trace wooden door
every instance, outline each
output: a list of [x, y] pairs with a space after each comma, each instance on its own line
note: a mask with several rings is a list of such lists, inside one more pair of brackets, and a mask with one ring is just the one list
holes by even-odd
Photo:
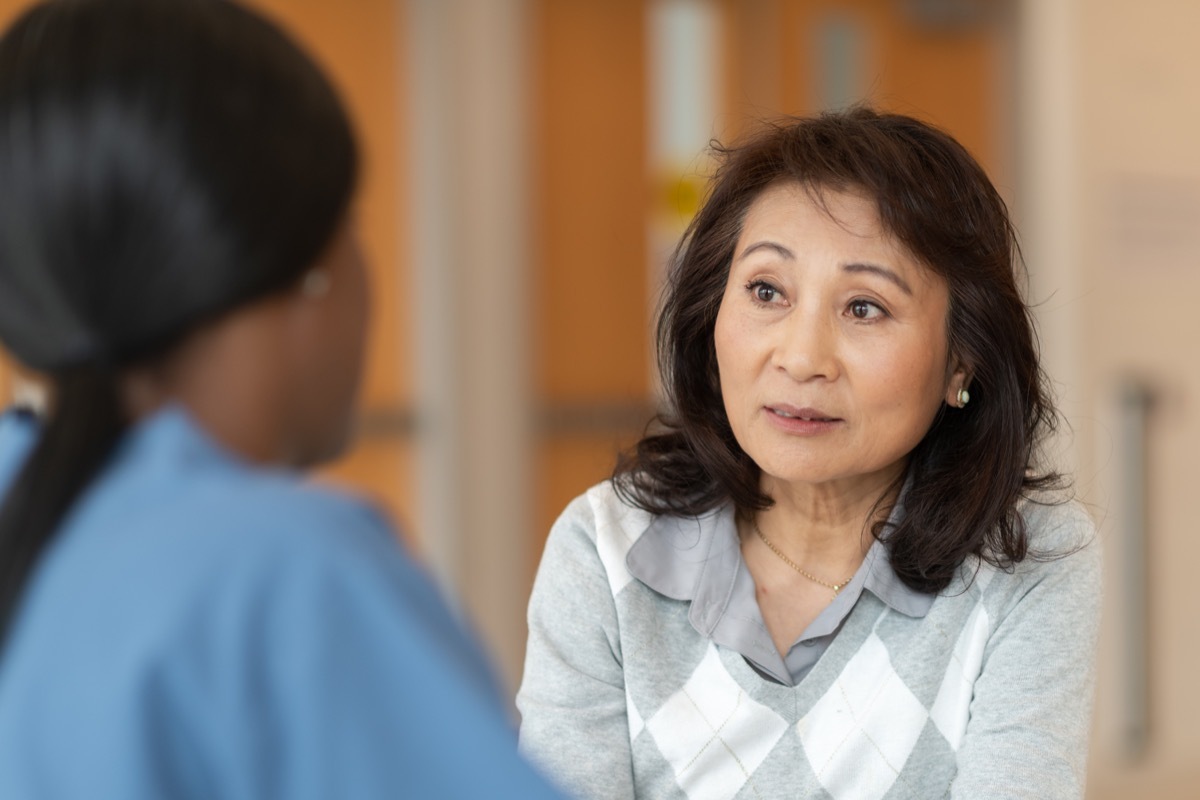
[[936, 124], [948, 131], [973, 153], [995, 179], [1007, 184], [1010, 165], [1013, 10], [1009, 2], [901, 2], [897, 0], [721, 0], [729, 57], [724, 89], [730, 130], [735, 134], [750, 120], [788, 114], [803, 114], [865, 102], [879, 108], [913, 115]]
[[531, 284], [535, 306], [534, 353], [536, 462], [533, 472], [536, 515], [533, 553], [540, 555], [541, 543], [554, 519], [572, 497], [610, 474], [617, 449], [634, 441], [652, 409], [648, 364], [650, 316], [646, 277], [647, 199], [644, 10], [642, 0], [608, 0], [602, 3], [540, 0], [534, 4], [532, 67], [535, 264]]

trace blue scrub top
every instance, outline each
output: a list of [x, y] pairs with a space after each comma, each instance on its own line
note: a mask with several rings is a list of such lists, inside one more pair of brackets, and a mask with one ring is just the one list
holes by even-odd
[[[517, 756], [514, 737], [486, 663], [423, 573], [402, 553], [386, 524], [368, 507], [339, 494], [303, 484], [292, 474], [251, 467], [220, 448], [180, 408], [172, 407], [142, 422], [126, 435], [110, 463], [70, 511], [33, 574], [0, 659], [0, 799], [115, 798], [123, 800], [309, 798], [549, 798], [558, 796]], [[0, 492], [5, 492], [37, 434], [32, 418], [10, 413], [0, 418]]]

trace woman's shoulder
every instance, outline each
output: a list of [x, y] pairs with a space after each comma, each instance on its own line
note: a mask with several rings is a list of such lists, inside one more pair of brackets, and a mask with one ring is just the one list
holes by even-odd
[[1016, 509], [1021, 521], [1028, 545], [1025, 557], [1017, 563], [995, 558], [973, 557], [964, 565], [964, 579], [966, 584], [1002, 603], [1014, 601], [1026, 596], [1034, 587], [1040, 587], [1039, 594], [1050, 594], [1068, 602], [1091, 602], [1089, 598], [1099, 597], [1102, 548], [1100, 538], [1091, 513], [1081, 501], [1060, 493], [1044, 493], [1021, 499]]
[[202, 482], [184, 503], [193, 518], [184, 523], [183, 537], [190, 534], [188, 546], [199, 549], [210, 570], [221, 573], [226, 581], [241, 580], [252, 595], [262, 587], [274, 587], [287, 593], [302, 585], [331, 587], [357, 585], [356, 592], [374, 591], [381, 596], [395, 594], [400, 584], [412, 584], [422, 579], [422, 570], [405, 551], [390, 521], [372, 503], [341, 490], [285, 475], [248, 469], [243, 475], [232, 474], [205, 487]]
[[[266, 651], [299, 652], [324, 639], [343, 648], [371, 649], [363, 643], [373, 636], [395, 643], [445, 639], [450, 650], [469, 651], [429, 574], [417, 559], [408, 554], [385, 518], [370, 505], [335, 489], [254, 469], [205, 478], [163, 500], [178, 502], [173, 510], [167, 501], [137, 520], [138, 563], [159, 571], [172, 585], [162, 590], [162, 615], [174, 632], [153, 647], [172, 660], [203, 646], [244, 650], [279, 666], [281, 661]], [[401, 663], [396, 652], [375, 655]]]
[[631, 493], [609, 480], [592, 487], [570, 503], [552, 529], [543, 556], [541, 574], [570, 572], [604, 574], [614, 598], [636, 580], [662, 595], [679, 599], [688, 598], [710, 554], [727, 550], [727, 537], [733, 530], [732, 508], [726, 503], [698, 515], [655, 513], [640, 507]]
[[[253, 535], [267, 542], [277, 537], [283, 538], [289, 546], [318, 548], [339, 547], [362, 538], [391, 540], [395, 538], [390, 522], [378, 508], [367, 499], [337, 487], [286, 474], [250, 470], [240, 475], [229, 475], [226, 480], [211, 487], [213, 498], [223, 496], [227, 505], [222, 526], [234, 536]], [[192, 501], [202, 505], [207, 500], [201, 492]]]
[[370, 503], [332, 487], [256, 474], [244, 483], [243, 495], [231, 504], [241, 510], [218, 523], [222, 543], [230, 552], [214, 559], [212, 566], [224, 575], [228, 583], [240, 583], [249, 602], [273, 604], [281, 613], [298, 612], [304, 616], [340, 598], [371, 618], [381, 609], [385, 615], [408, 618], [426, 613], [442, 618], [441, 596], [422, 564], [407, 552], [387, 518]]
[[[444, 639], [463, 651], [456, 625], [421, 566], [404, 553], [387, 522], [368, 505], [332, 489], [310, 485], [298, 477], [244, 465], [203, 448], [156, 447], [126, 448], [80, 500], [41, 563], [24, 611], [25, 662], [34, 666], [54, 661], [67, 647], [84, 653], [94, 640], [86, 632], [116, 630], [117, 644], [103, 656], [92, 655], [89, 668], [116, 675], [131, 658], [149, 675], [185, 672], [214, 653], [226, 653], [232, 663], [286, 665], [312, 653], [315, 642], [327, 640], [338, 646], [362, 648], [373, 638], [395, 642]], [[64, 633], [52, 621], [65, 617], [77, 622], [72, 632]]]
[[[252, 465], [221, 449], [188, 420], [175, 416], [132, 431], [107, 468], [83, 496], [63, 535], [64, 545], [55, 561], [64, 575], [92, 575], [97, 583], [105, 581], [160, 594], [162, 618], [203, 619], [207, 613], [302, 602], [307, 589], [319, 594], [337, 586], [356, 586], [355, 592], [387, 595], [399, 581], [412, 583], [418, 568], [404, 554], [390, 524], [371, 504], [332, 488], [313, 484], [300, 474]], [[213, 603], [212, 586], [222, 586], [220, 605]]]
[[248, 463], [222, 447], [185, 413], [178, 409], [166, 411], [134, 429], [119, 452], [100, 492], [108, 508], [126, 504], [125, 516], [151, 527], [170, 518], [177, 534], [212, 539], [215, 547], [229, 547], [234, 554], [243, 558], [256, 550], [282, 548], [299, 554], [309, 549], [338, 549], [362, 539], [392, 538], [389, 523], [370, 503], [349, 493], [313, 482], [298, 472]]
[[1017, 504], [1017, 511], [1023, 522], [1032, 552], [1067, 553], [1096, 546], [1096, 527], [1091, 514], [1082, 502], [1068, 494], [1060, 492], [1044, 492], [1025, 497]]
[[629, 552], [656, 520], [655, 516], [633, 504], [609, 479], [591, 487], [570, 502], [553, 525], [547, 538], [539, 570], [539, 582], [554, 580], [555, 575], [571, 574], [576, 575], [589, 574], [604, 575], [614, 596], [633, 579], [625, 562]]
[[551, 535], [567, 535], [568, 531], [589, 539], [594, 543], [609, 536], [637, 539], [653, 520], [653, 514], [635, 505], [628, 494], [619, 490], [612, 479], [607, 479], [592, 486], [569, 502], [552, 528]]
[[654, 537], [671, 539], [677, 534], [681, 535], [689, 547], [694, 546], [696, 527], [726, 511], [727, 504], [719, 504], [698, 515], [665, 513], [649, 510], [639, 504], [637, 490], [633, 483], [619, 483], [620, 477], [597, 483], [573, 499], [565, 508], [551, 529], [549, 541], [552, 545], [558, 540], [569, 541], [578, 546], [626, 552], [648, 532], [653, 531]]

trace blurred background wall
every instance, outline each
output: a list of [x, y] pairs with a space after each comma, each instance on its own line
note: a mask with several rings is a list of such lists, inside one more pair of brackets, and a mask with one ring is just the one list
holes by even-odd
[[[1187, 304], [1200, 294], [1200, 54], [1191, 33], [1200, 28], [1200, 4], [1184, 0], [504, 0], [251, 0], [294, 32], [328, 67], [357, 120], [367, 162], [358, 211], [376, 285], [371, 354], [354, 450], [320, 476], [376, 498], [486, 636], [510, 687], [519, 679], [524, 637], [523, 611], [541, 545], [554, 518], [570, 499], [609, 474], [618, 449], [632, 444], [657, 404], [650, 331], [665, 257], [703, 194], [707, 141], [735, 137], [757, 119], [836, 108], [861, 100], [931, 120], [949, 130], [976, 154], [1011, 205], [1022, 239], [1048, 367], [1068, 421], [1053, 450], [1100, 524], [1106, 548], [1106, 612], [1089, 798], [1196, 797], [1200, 787], [1200, 646], [1198, 638], [1200, 540], [1189, 498], [1200, 475], [1200, 317]], [[9, 395], [26, 384], [3, 367], [0, 390]], [[29, 3], [0, 0], [2, 22]]]

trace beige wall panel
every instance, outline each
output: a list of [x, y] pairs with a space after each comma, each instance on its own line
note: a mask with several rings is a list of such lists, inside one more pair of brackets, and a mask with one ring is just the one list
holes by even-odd
[[1127, 653], [1121, 625], [1129, 590], [1121, 517], [1115, 514], [1105, 520], [1108, 583], [1105, 636], [1090, 795], [1098, 799], [1134, 797], [1192, 798], [1200, 785], [1200, 741], [1196, 721], [1200, 714], [1200, 639], [1196, 635], [1200, 594], [1194, 572], [1200, 556], [1194, 497], [1200, 474], [1200, 359], [1196, 359], [1200, 317], [1188, 311], [1189, 300], [1200, 293], [1200, 106], [1194, 101], [1200, 61], [1193, 34], [1200, 25], [1200, 5], [1170, 0], [1148, 0], [1135, 4], [1106, 0], [1077, 4], [1079, 94], [1077, 100], [1079, 211], [1078, 243], [1083, 283], [1080, 296], [1061, 298], [1082, 310], [1082, 393], [1089, 411], [1075, 424], [1081, 457], [1081, 485], [1101, 507], [1119, 509], [1124, 496], [1120, 443], [1108, 415], [1121, 379], [1143, 380], [1157, 397], [1147, 428], [1148, 513], [1145, 585], [1148, 613], [1148, 739], [1141, 759], [1123, 757], [1119, 744], [1126, 706], [1121, 683]]

